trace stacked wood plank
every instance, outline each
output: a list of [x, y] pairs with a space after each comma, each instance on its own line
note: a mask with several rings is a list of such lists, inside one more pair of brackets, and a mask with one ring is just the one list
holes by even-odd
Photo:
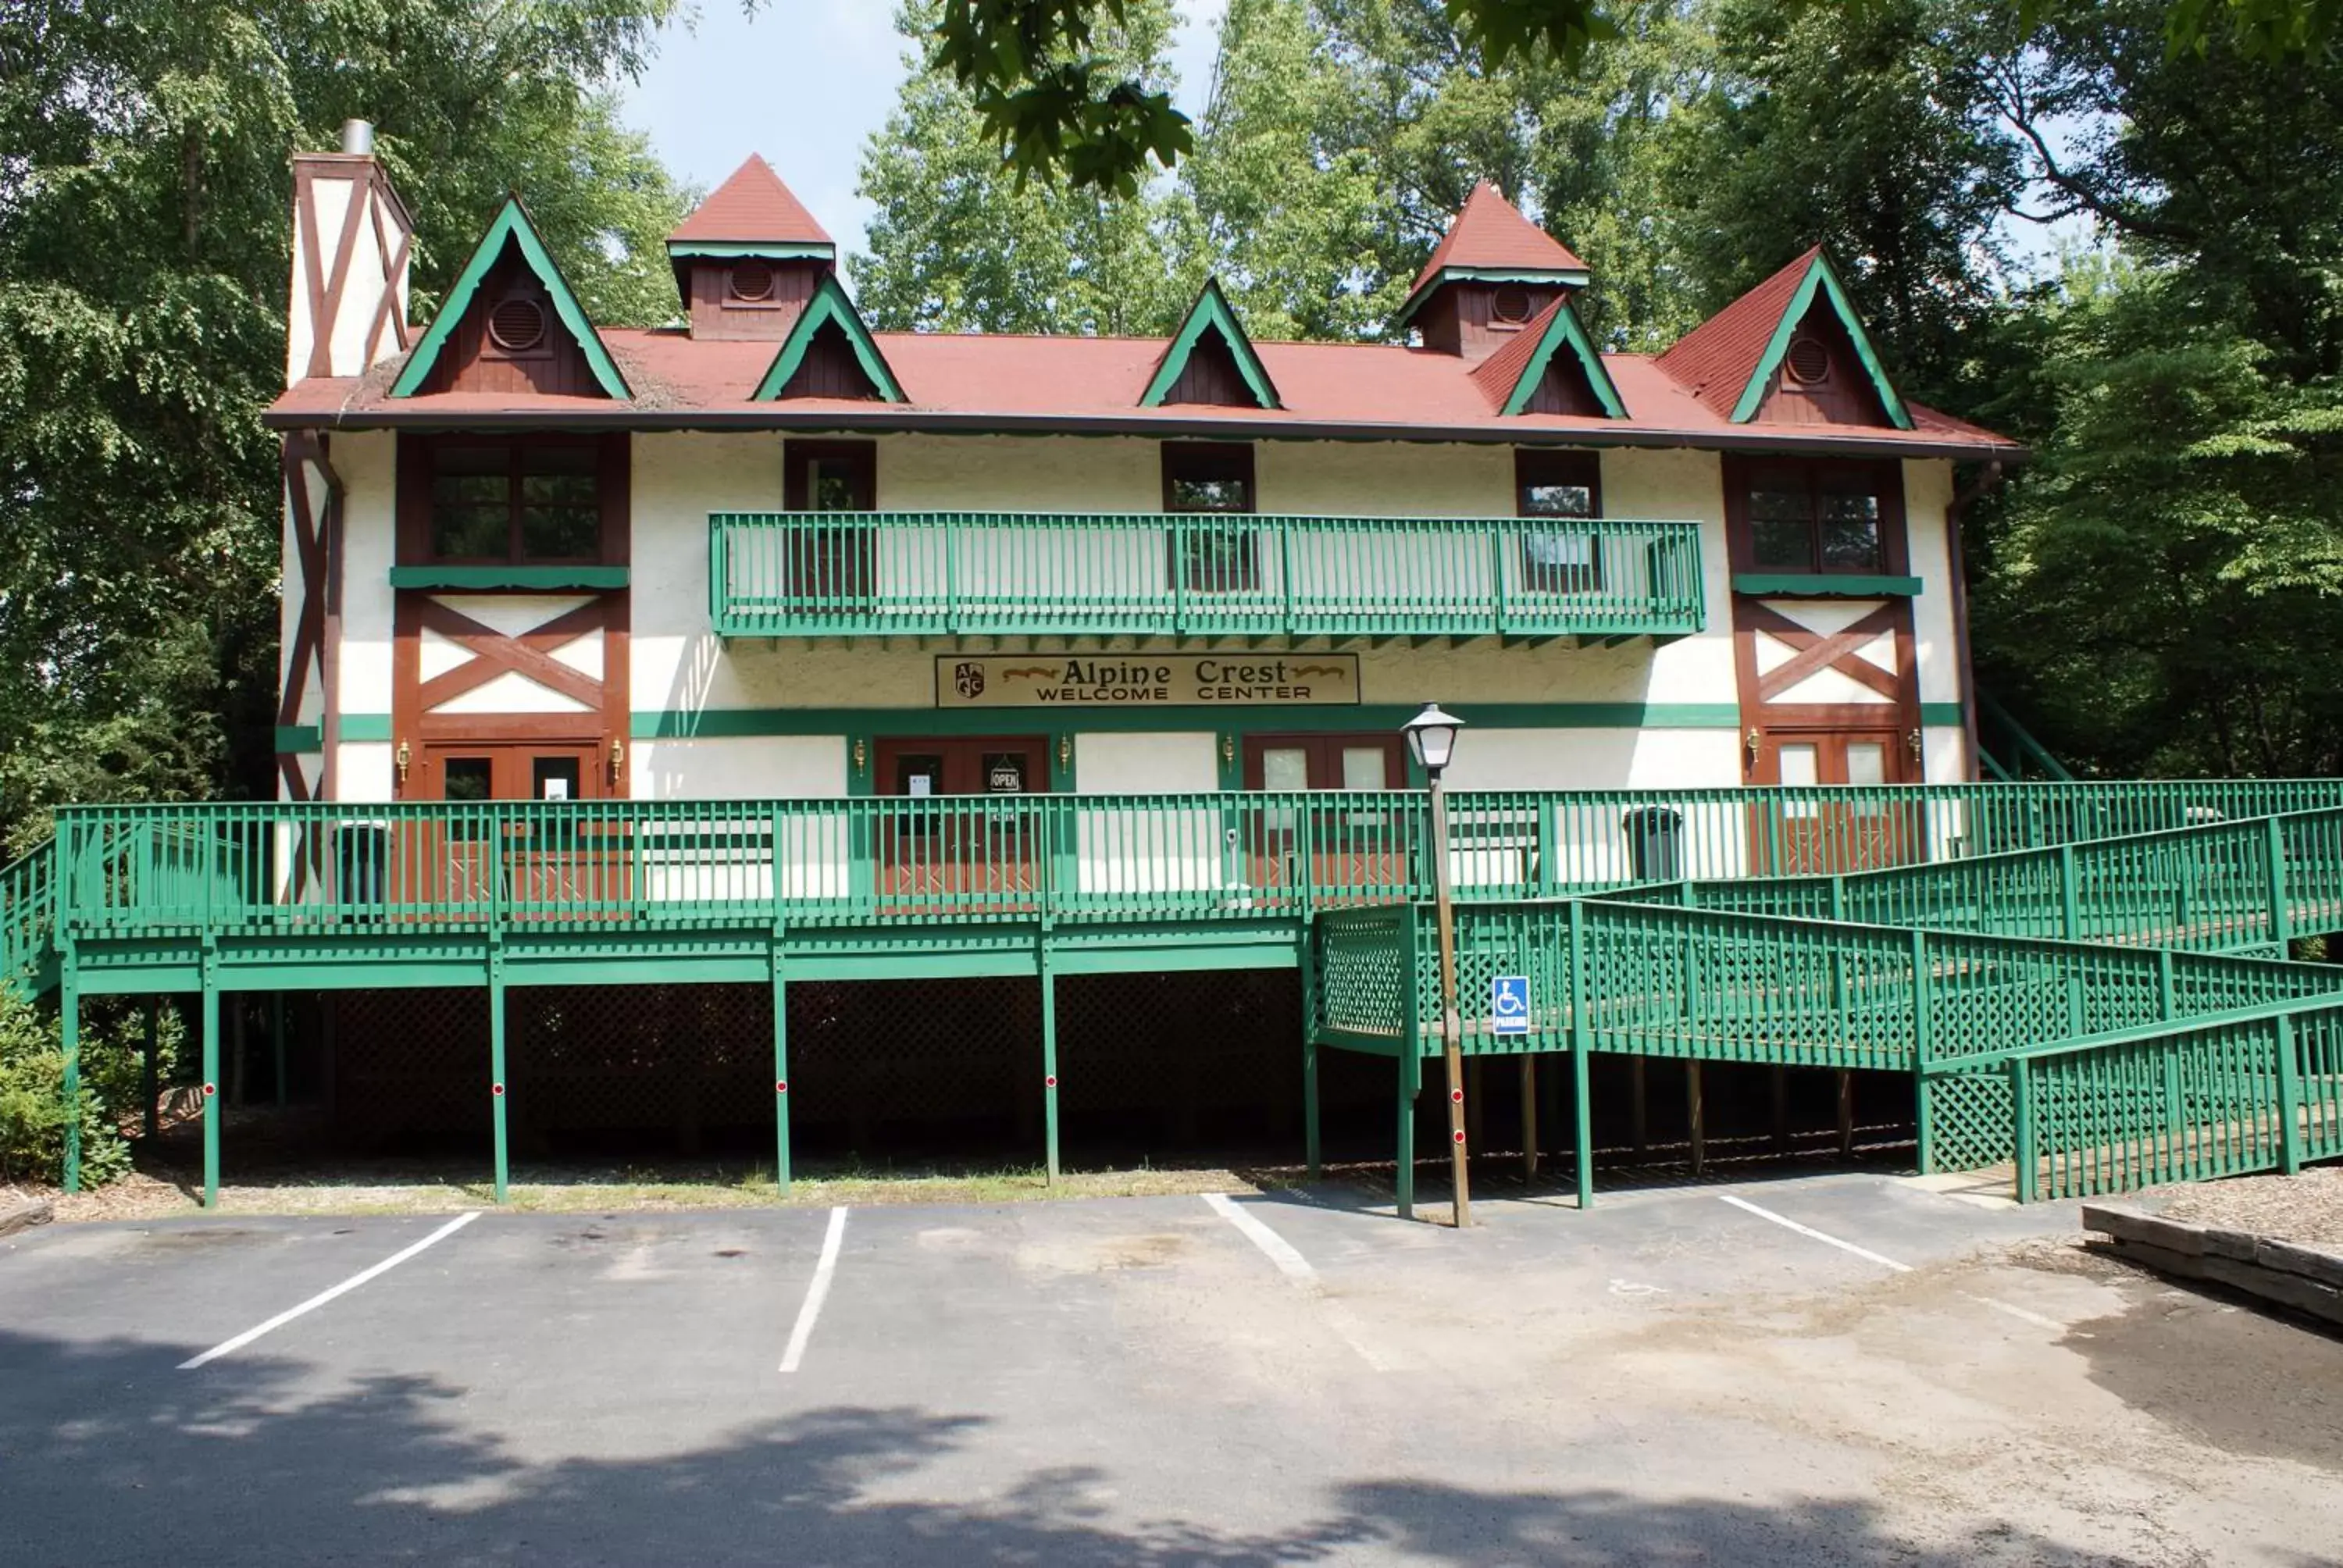
[[2104, 1205], [2083, 1206], [2082, 1228], [2095, 1234], [2093, 1248], [2177, 1278], [2213, 1282], [2309, 1315], [2334, 1326], [2343, 1327], [2343, 1254], [2259, 1234], [2175, 1221], [2132, 1209]]

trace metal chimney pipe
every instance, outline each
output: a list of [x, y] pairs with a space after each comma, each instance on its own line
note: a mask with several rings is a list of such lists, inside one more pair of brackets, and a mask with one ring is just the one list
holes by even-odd
[[374, 150], [375, 128], [371, 122], [358, 118], [345, 120], [341, 132], [341, 150], [344, 155], [357, 156], [370, 156]]

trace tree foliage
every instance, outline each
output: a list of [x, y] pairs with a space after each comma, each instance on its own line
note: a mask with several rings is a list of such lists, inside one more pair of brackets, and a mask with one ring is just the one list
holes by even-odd
[[417, 307], [458, 269], [509, 186], [522, 189], [590, 308], [604, 319], [661, 318], [674, 308], [658, 239], [681, 210], [679, 194], [598, 85], [639, 65], [673, 0], [519, 0], [493, 6], [440, 0], [30, 0], [0, 10], [0, 525], [12, 547], [0, 567], [0, 658], [18, 677], [0, 690], [0, 827], [21, 843], [53, 801], [270, 791], [280, 499], [276, 448], [257, 416], [283, 383], [291, 152], [334, 146], [343, 118], [375, 119], [381, 155], [415, 214]]

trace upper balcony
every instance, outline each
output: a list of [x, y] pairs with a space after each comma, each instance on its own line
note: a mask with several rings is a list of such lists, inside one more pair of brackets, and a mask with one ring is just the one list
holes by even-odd
[[1686, 521], [1544, 518], [1383, 518], [1195, 513], [1142, 515], [832, 512], [710, 514], [710, 617], [720, 637], [1242, 638], [1259, 639], [1501, 638], [1509, 641], [1667, 639], [1700, 631], [1704, 617], [1699, 525]]

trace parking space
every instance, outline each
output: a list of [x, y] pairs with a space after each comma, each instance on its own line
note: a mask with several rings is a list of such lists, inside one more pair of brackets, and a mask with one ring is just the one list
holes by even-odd
[[[1887, 1179], [1850, 1176], [1623, 1194], [1582, 1215], [1541, 1201], [1483, 1196], [1472, 1232], [1401, 1223], [1339, 1190], [1041, 1204], [595, 1216], [528, 1214], [63, 1228], [0, 1247], [0, 1499], [24, 1562], [308, 1562], [329, 1559], [1081, 1563], [1766, 1562], [2319, 1562], [2343, 1533], [2343, 1345], [2060, 1253], [2038, 1240], [2072, 1223], [2061, 1210], [1987, 1211]], [[2208, 1369], [2177, 1401], [2140, 1358]]]

